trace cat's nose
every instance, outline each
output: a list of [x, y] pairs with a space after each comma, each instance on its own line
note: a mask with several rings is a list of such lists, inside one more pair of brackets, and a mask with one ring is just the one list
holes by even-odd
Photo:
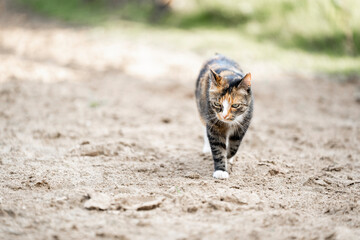
[[225, 119], [227, 119], [231, 116], [229, 116], [229, 112], [225, 114], [223, 114], [223, 118]]

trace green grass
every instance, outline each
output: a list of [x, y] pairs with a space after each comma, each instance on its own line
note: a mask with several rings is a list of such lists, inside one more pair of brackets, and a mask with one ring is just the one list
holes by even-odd
[[[70, 23], [88, 25], [99, 25], [117, 19], [126, 19], [136, 21], [142, 21], [146, 22], [150, 17], [153, 11], [153, 4], [147, 1], [139, 3], [136, 1], [129, 2], [125, 1], [107, 0], [33, 0], [16, 0], [19, 4], [28, 8], [33, 11], [49, 17], [53, 17]], [[116, 2], [120, 2], [117, 5]]]
[[199, 0], [197, 6], [179, 11], [174, 14], [170, 14], [164, 22], [169, 25], [186, 29], [199, 28], [230, 28], [240, 32], [248, 36], [253, 37], [260, 41], [265, 40], [270, 40], [286, 48], [297, 48], [309, 51], [321, 52], [333, 55], [349, 55], [356, 56], [360, 55], [360, 15], [356, 12], [360, 7], [360, 1], [352, 0], [343, 1], [343, 5], [339, 5], [336, 1], [324, 0], [319, 0], [315, 1], [307, 0], [298, 1], [292, 0], [278, 0], [268, 1], [264, 0], [246, 1], [232, 1], [234, 0], [223, 1], [215, 0], [211, 1], [205, 0]]
[[[256, 58], [277, 61], [283, 65], [289, 65], [290, 61], [294, 67], [303, 67], [322, 72], [333, 74], [360, 74], [360, 14], [356, 14], [360, 6], [360, 0], [315, 0], [275, 0], [271, 1], [265, 0], [242, 1], [232, 0], [183, 0], [173, 1], [182, 4], [176, 4], [169, 10], [162, 10], [149, 0], [64, 0], [60, 1], [52, 0], [16, 0], [21, 4], [43, 15], [63, 20], [67, 22], [92, 26], [110, 26], [114, 28], [124, 27], [124, 21], [134, 29], [139, 28], [143, 33], [142, 37], [159, 34], [163, 38], [176, 32], [176, 37], [172, 39], [173, 43], [182, 42], [184, 48], [200, 51], [211, 49], [221, 52], [234, 54], [234, 49], [240, 51], [247, 46]], [[194, 33], [199, 34], [198, 40], [194, 41]], [[244, 45], [238, 45], [239, 41]]]
[[49, 17], [54, 17], [66, 21], [74, 23], [79, 23], [96, 24], [105, 20], [106, 11], [105, 10], [102, 3], [100, 1], [92, 2], [89, 4], [84, 4], [84, 2], [80, 0], [47, 1], [47, 0], [19, 0], [20, 3], [26, 6], [30, 9], [34, 11]]

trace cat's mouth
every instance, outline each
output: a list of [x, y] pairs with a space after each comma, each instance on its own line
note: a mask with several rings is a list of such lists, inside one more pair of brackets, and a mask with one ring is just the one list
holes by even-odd
[[217, 118], [221, 121], [227, 123], [232, 123], [233, 122], [235, 118], [233, 117], [229, 117], [225, 118], [222, 116], [218, 114]]
[[221, 119], [221, 121], [228, 123], [231, 123], [235, 120], [231, 119]]

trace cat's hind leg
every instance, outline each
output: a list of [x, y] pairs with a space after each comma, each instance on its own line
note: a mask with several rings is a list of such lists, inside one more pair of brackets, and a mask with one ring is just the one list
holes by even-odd
[[227, 149], [227, 158], [229, 163], [232, 164], [233, 164], [233, 160], [235, 155], [238, 150], [241, 143], [242, 139], [244, 135], [242, 134], [243, 135], [235, 134], [231, 134], [228, 140]]
[[204, 127], [204, 144], [202, 152], [205, 153], [210, 153], [211, 151], [210, 144], [208, 139], [206, 127]]
[[[227, 156], [229, 156], [229, 153], [231, 148], [230, 144], [229, 137], [227, 137], [226, 140]], [[233, 158], [235, 157], [232, 157], [227, 159], [228, 163], [233, 164]]]

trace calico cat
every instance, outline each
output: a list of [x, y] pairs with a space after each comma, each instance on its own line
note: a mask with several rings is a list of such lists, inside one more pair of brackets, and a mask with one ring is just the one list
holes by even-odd
[[215, 170], [213, 174], [213, 178], [225, 179], [229, 177], [227, 170], [227, 160], [231, 163], [249, 126], [253, 111], [253, 98], [251, 88], [251, 74], [244, 74], [237, 63], [221, 55], [217, 55], [206, 62], [201, 70], [196, 83], [196, 98], [198, 110], [203, 124], [205, 125], [204, 144], [203, 153], [212, 152]]

